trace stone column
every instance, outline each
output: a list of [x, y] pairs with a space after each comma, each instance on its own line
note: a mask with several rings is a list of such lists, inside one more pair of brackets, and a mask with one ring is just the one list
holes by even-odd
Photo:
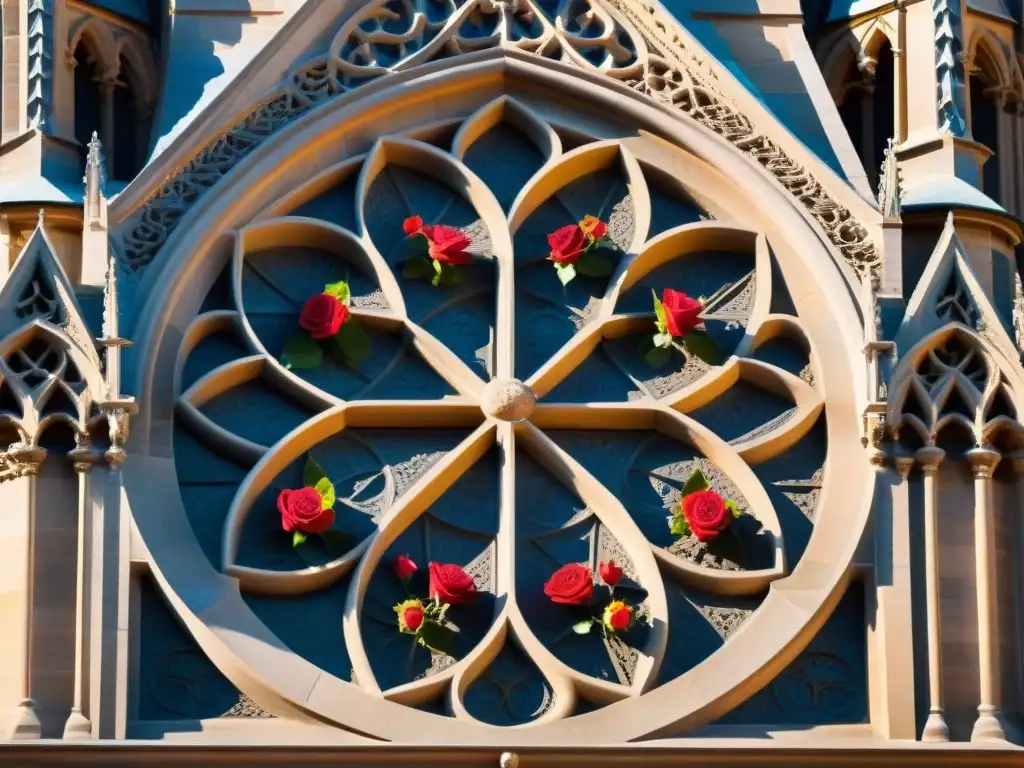
[[995, 157], [988, 159], [989, 163], [998, 163], [1000, 167], [999, 184], [1000, 204], [1008, 211], [1014, 211], [1016, 207], [1014, 171], [1020, 168], [1015, 162], [1012, 117], [1009, 111], [1009, 94], [1006, 88], [993, 89], [991, 96], [997, 108], [997, 146], [989, 148], [996, 152]]
[[[904, 52], [902, 48], [894, 47], [892, 53], [894, 60], [894, 86], [893, 90], [894, 96], [893, 112], [894, 126], [893, 135], [894, 143], [898, 144], [905, 140], [906, 132], [906, 109], [904, 93], [905, 83], [904, 73], [905, 67]], [[906, 11], [902, 11], [900, 17], [902, 22]]]
[[994, 574], [994, 533], [992, 501], [992, 477], [1001, 457], [997, 451], [980, 446], [966, 452], [974, 476], [975, 496], [974, 530], [978, 626], [979, 695], [978, 717], [972, 730], [971, 741], [992, 740], [1005, 740], [1005, 733], [1000, 722], [1001, 714], [998, 707], [998, 694], [999, 686], [995, 629], [995, 611], [997, 607]]
[[941, 642], [941, 623], [939, 577], [938, 498], [937, 477], [938, 467], [946, 454], [943, 450], [934, 446], [928, 446], [918, 450], [914, 456], [921, 465], [924, 489], [924, 517], [927, 638], [928, 654], [929, 713], [922, 735], [922, 741], [943, 742], [949, 741], [949, 730], [944, 718], [942, 685]]
[[64, 739], [90, 739], [92, 729], [91, 722], [83, 712], [83, 698], [85, 647], [85, 622], [88, 611], [88, 595], [86, 589], [86, 574], [88, 570], [88, 548], [90, 519], [87, 511], [90, 505], [88, 474], [94, 466], [87, 436], [69, 454], [78, 477], [78, 522], [76, 604], [75, 625], [75, 671], [72, 709], [65, 724]]
[[108, 154], [113, 152], [114, 124], [114, 91], [117, 86], [117, 80], [115, 76], [102, 78], [96, 82], [101, 98], [101, 105], [100, 138], [103, 146], [107, 148]]
[[38, 472], [47, 453], [42, 448], [14, 445], [5, 454], [5, 472], [27, 484], [25, 563], [24, 586], [24, 638], [21, 695], [11, 734], [11, 740], [22, 740], [37, 739], [41, 737], [41, 725], [35, 710], [35, 703], [32, 696], [32, 673], [34, 629], [34, 606], [36, 486]]

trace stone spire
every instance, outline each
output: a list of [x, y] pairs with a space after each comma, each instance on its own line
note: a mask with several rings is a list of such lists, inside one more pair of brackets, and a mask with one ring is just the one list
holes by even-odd
[[85, 174], [83, 181], [85, 186], [83, 206], [82, 257], [82, 284], [98, 287], [107, 285], [108, 258], [109, 246], [107, 226], [107, 204], [104, 192], [106, 178], [101, 143], [95, 131], [88, 146]]

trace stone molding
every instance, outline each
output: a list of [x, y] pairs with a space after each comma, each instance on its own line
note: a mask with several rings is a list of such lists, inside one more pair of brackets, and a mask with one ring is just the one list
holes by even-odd
[[[409, 31], [400, 36], [401, 57], [389, 67], [362, 63], [377, 60], [376, 45], [392, 44], [380, 27], [366, 31], [390, 12], [380, 0], [366, 5], [343, 25], [326, 56], [307, 63], [294, 72], [260, 105], [190, 159], [176, 167], [132, 215], [125, 226], [122, 246], [123, 264], [133, 271], [149, 265], [192, 205], [263, 141], [323, 102], [347, 93], [370, 80], [415, 67], [436, 58], [492, 47], [510, 47], [600, 71], [631, 86], [660, 103], [667, 104], [719, 134], [774, 176], [814, 219], [857, 277], [878, 280], [882, 259], [865, 226], [824, 188], [810, 171], [754, 125], [753, 121], [722, 94], [715, 66], [669, 15], [656, 7], [631, 0], [612, 0], [591, 6], [593, 14], [604, 27], [601, 36], [574, 35], [547, 21], [543, 13], [525, 0], [507, 4], [485, 0], [467, 4], [433, 27], [418, 13], [411, 18]], [[526, 13], [542, 21], [543, 31], [537, 38], [509, 39], [498, 31], [488, 37], [463, 37], [459, 30], [471, 11], [508, 17]], [[587, 56], [597, 46], [606, 52], [603, 63], [596, 67]], [[621, 44], [622, 36], [631, 40], [632, 49]]]

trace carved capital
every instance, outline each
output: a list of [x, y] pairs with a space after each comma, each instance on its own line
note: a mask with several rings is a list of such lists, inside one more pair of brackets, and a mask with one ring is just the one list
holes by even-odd
[[27, 446], [22, 443], [14, 443], [6, 451], [0, 452], [0, 482], [36, 475], [47, 455], [45, 449], [33, 446]]
[[1002, 457], [1000, 453], [990, 448], [982, 446], [978, 446], [965, 454], [971, 467], [973, 475], [977, 479], [990, 479], [993, 475]]
[[110, 446], [105, 453], [105, 457], [110, 465], [115, 468], [121, 465], [126, 459], [126, 454], [124, 447], [130, 435], [130, 424], [131, 416], [137, 412], [138, 407], [133, 399], [110, 401], [98, 404], [101, 410], [105, 412], [107, 418]]
[[935, 446], [926, 446], [916, 451], [915, 456], [916, 461], [921, 465], [922, 472], [927, 475], [932, 475], [936, 473], [939, 465], [945, 457], [945, 451]]
[[904, 455], [897, 455], [892, 458], [893, 465], [896, 470], [905, 481], [908, 478], [913, 468], [915, 461], [914, 456]]
[[83, 434], [76, 439], [76, 447], [67, 453], [68, 458], [72, 461], [75, 471], [81, 474], [86, 473], [91, 471], [94, 465], [95, 457], [91, 449], [91, 441], [87, 435]]
[[75, 55], [75, 51], [70, 48], [65, 48], [63, 57], [65, 66], [70, 69], [75, 69], [78, 65], [78, 61]]

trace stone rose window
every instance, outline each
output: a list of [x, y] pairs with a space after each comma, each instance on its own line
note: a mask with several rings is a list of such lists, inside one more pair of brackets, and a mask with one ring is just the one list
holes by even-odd
[[[430, 730], [469, 741], [502, 725], [545, 729], [615, 710], [658, 693], [672, 696], [674, 722], [708, 704], [693, 686], [730, 675], [732, 636], [756, 625], [771, 585], [791, 573], [814, 528], [827, 448], [820, 365], [767, 233], [717, 218], [696, 202], [688, 169], [643, 135], [592, 136], [550, 120], [518, 99], [503, 95], [460, 118], [375, 138], [369, 150], [324, 166], [237, 228], [223, 273], [182, 335], [177, 376], [174, 457], [183, 507], [203, 556], [223, 576], [224, 602], [186, 615], [186, 622], [216, 661], [244, 692], [268, 708], [284, 702], [342, 725], [388, 712], [377, 730], [391, 739], [402, 729]], [[391, 567], [397, 556], [461, 566], [473, 578], [478, 598], [450, 620], [456, 639], [446, 653], [432, 653], [398, 628], [394, 606], [407, 598]], [[559, 566], [578, 562], [594, 569], [610, 559], [619, 565], [638, 620], [628, 635], [574, 632], [566, 610], [544, 596], [544, 583]], [[314, 368], [289, 367], [280, 361], [306, 300], [340, 279], [349, 284], [351, 316], [371, 337], [370, 355], [356, 365], [325, 358]], [[669, 288], [702, 298], [704, 328], [722, 354], [717, 365], [687, 353], [658, 368], [645, 361], [643, 342], [655, 332], [652, 296]], [[469, 238], [471, 259], [455, 284], [436, 286], [404, 275], [405, 219], [414, 215], [457, 228]], [[618, 258], [608, 276], [580, 275], [563, 287], [548, 257], [547, 234], [588, 214], [605, 221]], [[282, 490], [300, 488], [309, 459], [320, 465], [336, 496], [331, 536], [295, 545], [276, 503]], [[712, 490], [741, 509], [728, 545], [671, 532], [669, 517], [698, 467]], [[814, 670], [777, 693], [793, 703], [814, 695]], [[849, 705], [836, 682], [828, 704], [839, 717]], [[204, 590], [198, 570], [179, 576]]]

